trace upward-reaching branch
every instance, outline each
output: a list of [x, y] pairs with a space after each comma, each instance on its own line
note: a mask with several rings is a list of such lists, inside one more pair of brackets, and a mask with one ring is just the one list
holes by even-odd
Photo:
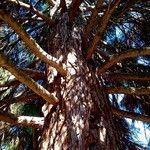
[[94, 52], [98, 43], [99, 43], [102, 37], [103, 33], [105, 30], [109, 21], [117, 6], [119, 5], [120, 1], [121, 0], [117, 0], [113, 3], [112, 3], [108, 9], [102, 17], [99, 24], [98, 30], [95, 36], [94, 37], [94, 38], [89, 47], [87, 51], [87, 60], [89, 60], [92, 56], [92, 55]]
[[102, 74], [115, 64], [118, 62], [119, 62], [125, 59], [139, 56], [146, 55], [150, 55], [150, 47], [148, 47], [138, 50], [131, 50], [118, 54], [116, 54], [112, 57], [111, 57], [109, 61], [104, 64], [104, 65], [99, 68], [97, 72], [98, 74]]
[[48, 102], [54, 105], [56, 105], [58, 101], [57, 98], [52, 95], [42, 86], [37, 83], [31, 78], [28, 76], [21, 70], [15, 67], [9, 59], [1, 52], [0, 53], [0, 66], [3, 67], [13, 74], [19, 81], [25, 84], [37, 94], [47, 101]]
[[89, 19], [88, 18], [87, 24], [84, 30], [84, 35], [83, 35], [86, 40], [87, 38], [87, 37], [89, 34], [95, 22], [96, 18], [97, 17], [103, 2], [102, 0], [98, 0], [96, 5], [92, 12], [92, 14]]
[[70, 7], [69, 14], [69, 21], [71, 25], [72, 25], [74, 21], [77, 14], [77, 12], [82, 1], [83, 0], [73, 0]]
[[61, 12], [63, 12], [67, 11], [66, 1], [65, 0], [61, 0], [60, 4], [61, 10], [62, 8]]
[[[44, 73], [40, 71], [29, 69], [21, 69], [24, 73], [25, 71], [25, 74], [29, 76], [33, 79], [36, 80], [41, 80], [39, 79], [45, 80], [46, 78], [46, 77], [45, 73]], [[20, 84], [20, 82], [16, 79], [13, 79], [9, 80], [6, 82], [2, 84], [0, 84], [0, 89], [1, 87], [5, 87], [16, 86]]]
[[5, 11], [4, 10], [0, 10], [0, 19], [4, 20], [5, 22], [9, 24], [12, 28], [21, 38], [25, 43], [28, 48], [29, 46], [30, 51], [33, 53], [42, 60], [46, 63], [55, 68], [61, 75], [66, 76], [67, 72], [66, 71], [60, 64], [56, 63], [57, 60], [58, 62], [58, 60], [47, 53], [37, 44], [35, 40], [24, 31], [23, 30], [21, 27], [21, 25], [11, 16]]

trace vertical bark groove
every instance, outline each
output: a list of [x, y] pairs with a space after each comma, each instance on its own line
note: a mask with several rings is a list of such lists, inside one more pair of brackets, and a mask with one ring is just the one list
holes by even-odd
[[[72, 31], [67, 25], [68, 19], [68, 15], [64, 14], [58, 25], [56, 33], [53, 37], [53, 41], [49, 45], [50, 49], [57, 50], [54, 57], [62, 58], [61, 62], [62, 61], [66, 66], [68, 74], [64, 79], [48, 67], [48, 73], [51, 78], [47, 81], [51, 82], [55, 80], [58, 76], [57, 82], [53, 86], [53, 91], [59, 100], [59, 105], [55, 107], [56, 106], [45, 105], [43, 111], [46, 116], [45, 124], [43, 129], [42, 140], [40, 147], [40, 149], [44, 150], [48, 149], [53, 150], [76, 150], [99, 149], [110, 150], [115, 145], [115, 141], [112, 132], [108, 133], [108, 138], [112, 138], [112, 143], [110, 143], [110, 140], [106, 141], [106, 137], [105, 133], [110, 131], [106, 130], [109, 129], [111, 132], [110, 126], [112, 122], [109, 122], [106, 126], [103, 124], [111, 118], [107, 118], [107, 115], [102, 114], [103, 111], [107, 112], [106, 101], [103, 101], [103, 97], [100, 92], [100, 98], [96, 90], [99, 87], [95, 87], [97, 83], [95, 74], [86, 61], [82, 54], [81, 39], [79, 31], [75, 27]], [[106, 148], [105, 143], [107, 146]]]

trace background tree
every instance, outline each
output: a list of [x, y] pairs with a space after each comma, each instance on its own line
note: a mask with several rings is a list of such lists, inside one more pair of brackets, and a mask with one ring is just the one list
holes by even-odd
[[1, 43], [0, 56], [1, 75], [0, 94], [0, 110], [1, 130], [0, 134], [1, 142], [1, 147], [12, 149], [16, 147], [20, 149], [89, 149], [102, 149], [106, 150], [143, 149], [142, 145], [136, 143], [132, 137], [133, 132], [130, 125], [125, 118], [129, 118], [133, 120], [133, 126], [135, 120], [142, 121], [147, 129], [149, 128], [150, 116], [149, 101], [150, 89], [149, 85], [150, 81], [150, 66], [149, 29], [150, 23], [149, 12], [150, 2], [143, 0], [126, 0], [80, 0], [42, 1], [34, 0], [30, 1], [26, 0], [3, 0], [0, 4]]

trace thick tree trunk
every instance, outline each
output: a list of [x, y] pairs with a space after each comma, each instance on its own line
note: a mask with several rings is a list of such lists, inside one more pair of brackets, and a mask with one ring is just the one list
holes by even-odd
[[[66, 78], [62, 77], [58, 74], [56, 75], [54, 70], [53, 72], [50, 66], [47, 70], [48, 76], [48, 87], [49, 91], [56, 95], [59, 100], [59, 104], [57, 107], [46, 104], [43, 108], [43, 112], [46, 117], [42, 135], [40, 149], [47, 150], [62, 150], [60, 149], [68, 150], [66, 149], [73, 150], [102, 149], [108, 150], [117, 148], [112, 148], [115, 146], [115, 142], [112, 137], [114, 136], [110, 127], [112, 124], [109, 110], [108, 105], [101, 92], [97, 92], [99, 85], [97, 81], [94, 73], [83, 56], [82, 52], [81, 41], [79, 30], [75, 28], [71, 30], [67, 25], [68, 19], [67, 14], [63, 14], [61, 21], [58, 25], [52, 40], [50, 40], [49, 47], [49, 53], [52, 53], [52, 49], [54, 52], [54, 56], [61, 60], [61, 62], [65, 64], [68, 71]], [[106, 133], [108, 128], [111, 134]], [[106, 134], [109, 134], [107, 139]], [[106, 121], [108, 121], [106, 125]]]

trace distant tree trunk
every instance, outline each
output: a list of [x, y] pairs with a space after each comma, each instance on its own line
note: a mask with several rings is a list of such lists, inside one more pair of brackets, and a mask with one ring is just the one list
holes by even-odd
[[[68, 71], [68, 75], [64, 78], [54, 72], [51, 67], [47, 67], [48, 87], [47, 87], [51, 93], [55, 94], [59, 100], [59, 105], [55, 107], [47, 104], [43, 107], [43, 112], [46, 117], [41, 140], [40, 149], [47, 150], [63, 150], [80, 150], [95, 149], [116, 150], [116, 143], [111, 127], [112, 129], [111, 113], [109, 109], [109, 105], [107, 104], [106, 100], [102, 94], [99, 84], [96, 79], [97, 78], [95, 74], [90, 66], [85, 59], [82, 53], [81, 41], [80, 32], [77, 28], [72, 29], [67, 25], [68, 21], [68, 17], [67, 14], [63, 14], [61, 21], [58, 23], [57, 28], [54, 29], [54, 32], [49, 35], [51, 39], [49, 39], [49, 53], [53, 53], [62, 63], [66, 65]], [[109, 134], [108, 131], [108, 127], [109, 129]]]

